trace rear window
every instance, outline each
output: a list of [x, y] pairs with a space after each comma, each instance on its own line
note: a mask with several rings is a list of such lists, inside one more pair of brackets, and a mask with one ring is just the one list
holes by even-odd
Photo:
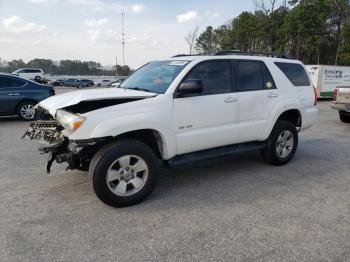
[[275, 64], [286, 76], [291, 82], [294, 86], [309, 86], [310, 82], [304, 67], [299, 64], [292, 63], [276, 62], [275, 63]]

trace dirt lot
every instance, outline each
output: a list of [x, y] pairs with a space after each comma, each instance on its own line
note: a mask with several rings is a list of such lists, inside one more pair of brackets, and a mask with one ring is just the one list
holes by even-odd
[[320, 116], [316, 125], [301, 134], [299, 148], [293, 161], [286, 166], [275, 167], [262, 164], [258, 152], [253, 152], [182, 168], [164, 171], [157, 188], [148, 200], [131, 208], [113, 209], [103, 204], [95, 197], [85, 172], [64, 172], [65, 166], [54, 165], [51, 176], [45, 174], [46, 156], [38, 153], [36, 145], [20, 139], [28, 124], [11, 118], [0, 119], [0, 261], [7, 261], [350, 261], [350, 124], [341, 123], [336, 112], [330, 109], [330, 101], [319, 102]]

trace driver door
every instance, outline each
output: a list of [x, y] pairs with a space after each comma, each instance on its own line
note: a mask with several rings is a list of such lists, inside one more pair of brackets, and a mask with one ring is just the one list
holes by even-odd
[[238, 132], [237, 126], [238, 122], [238, 99], [237, 94], [234, 90], [234, 77], [231, 60], [210, 60], [196, 65], [183, 80], [201, 80], [203, 84], [203, 92], [200, 94], [187, 95], [184, 97], [178, 97], [175, 93], [174, 104], [174, 120], [177, 144], [177, 153], [178, 155], [210, 148], [233, 144], [237, 142]]

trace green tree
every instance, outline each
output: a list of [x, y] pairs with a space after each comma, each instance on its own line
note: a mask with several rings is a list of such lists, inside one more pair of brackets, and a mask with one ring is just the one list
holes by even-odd
[[211, 54], [214, 53], [219, 50], [219, 40], [217, 35], [212, 26], [208, 26], [205, 31], [201, 33], [197, 39], [196, 44], [196, 48], [199, 53], [207, 54]]

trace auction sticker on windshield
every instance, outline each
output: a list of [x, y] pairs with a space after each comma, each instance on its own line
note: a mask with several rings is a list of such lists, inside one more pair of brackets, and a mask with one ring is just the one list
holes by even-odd
[[168, 65], [173, 66], [183, 66], [187, 64], [189, 62], [187, 61], [173, 61]]

